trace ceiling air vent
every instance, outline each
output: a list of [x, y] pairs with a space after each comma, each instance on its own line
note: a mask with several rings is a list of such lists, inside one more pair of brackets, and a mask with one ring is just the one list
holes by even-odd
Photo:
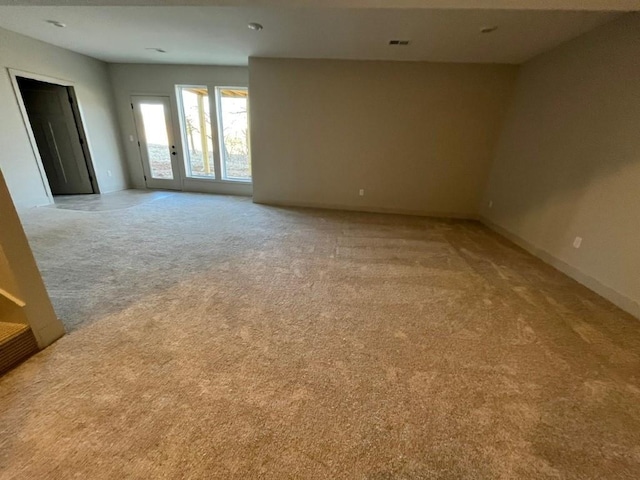
[[390, 40], [389, 43], [389, 45], [400, 46], [405, 46], [410, 44], [410, 41], [408, 40]]

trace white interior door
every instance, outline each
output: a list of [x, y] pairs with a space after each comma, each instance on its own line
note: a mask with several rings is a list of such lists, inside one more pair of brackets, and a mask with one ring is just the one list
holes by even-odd
[[169, 97], [159, 96], [132, 96], [132, 103], [144, 172], [146, 185], [149, 188], [173, 189], [182, 190], [182, 180], [179, 165], [179, 156], [173, 133], [172, 117]]

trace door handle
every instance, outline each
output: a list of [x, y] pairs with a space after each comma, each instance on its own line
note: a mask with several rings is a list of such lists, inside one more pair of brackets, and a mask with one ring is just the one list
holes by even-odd
[[172, 155], [176, 156], [174, 155], [176, 155], [178, 154], [174, 151], [173, 150]]

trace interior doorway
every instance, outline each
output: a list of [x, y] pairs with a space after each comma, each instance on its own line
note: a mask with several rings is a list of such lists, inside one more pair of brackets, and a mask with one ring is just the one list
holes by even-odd
[[89, 152], [75, 93], [72, 86], [64, 86], [24, 77], [16, 76], [16, 80], [49, 186], [53, 195], [90, 194], [98, 192]]

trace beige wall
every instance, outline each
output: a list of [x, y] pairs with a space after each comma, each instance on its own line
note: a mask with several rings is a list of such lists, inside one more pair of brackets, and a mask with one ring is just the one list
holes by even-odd
[[24, 207], [47, 204], [51, 201], [41, 178], [36, 158], [33, 152], [10, 79], [8, 68], [65, 80], [73, 83], [78, 100], [100, 190], [105, 193], [127, 188], [128, 180], [122, 158], [113, 105], [113, 98], [106, 63], [5, 30], [0, 29], [0, 113], [0, 144], [2, 148], [0, 155], [0, 167], [3, 171], [12, 196], [17, 206]]
[[[254, 179], [254, 201], [264, 203], [463, 216], [472, 216], [476, 214], [489, 169], [495, 141], [514, 85], [517, 66], [389, 62], [374, 62], [251, 58], [249, 63], [252, 164]], [[358, 196], [362, 187], [366, 195]]]
[[[215, 86], [231, 86], [244, 87], [248, 85], [248, 71], [246, 67], [230, 67], [208, 66], [131, 64], [110, 64], [109, 68], [116, 100], [120, 124], [120, 132], [125, 150], [132, 183], [137, 188], [145, 188], [144, 177], [137, 140], [131, 141], [130, 136], [137, 139], [133, 115], [130, 104], [132, 95], [157, 95], [170, 97], [174, 130], [174, 137], [179, 146], [177, 150], [182, 161], [182, 139], [177, 114], [176, 85], [203, 85], [208, 87], [211, 102], [214, 102]], [[209, 180], [186, 178], [184, 164], [181, 160], [184, 191], [193, 191], [251, 195], [251, 184], [240, 184], [236, 182], [213, 182]], [[214, 141], [214, 154], [219, 155], [216, 141]], [[215, 105], [211, 104], [211, 111], [215, 112]]]
[[[527, 63], [522, 67], [514, 101], [500, 140], [482, 211], [485, 217], [545, 259], [634, 314], [640, 316], [640, 43], [640, 15], [632, 14], [597, 29]], [[575, 236], [583, 237], [581, 249], [571, 248]]]

